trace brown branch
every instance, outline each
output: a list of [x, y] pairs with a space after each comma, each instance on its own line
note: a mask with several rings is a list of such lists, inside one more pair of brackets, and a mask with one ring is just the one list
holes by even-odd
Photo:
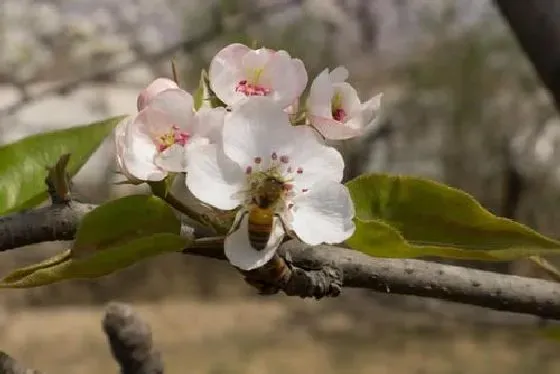
[[14, 359], [4, 352], [0, 351], [0, 374], [40, 374], [38, 370], [27, 369], [23, 367]]
[[154, 350], [153, 346], [151, 330], [148, 324], [138, 317], [128, 305], [117, 303], [111, 303], [107, 306], [103, 324], [103, 329], [107, 336], [111, 349], [112, 355], [119, 364], [121, 374], [164, 374], [163, 364], [160, 353]]
[[[498, 310], [529, 314], [545, 318], [560, 320], [560, 284], [538, 279], [507, 275], [419, 260], [373, 258], [349, 249], [331, 246], [310, 247], [296, 241], [289, 241], [282, 246], [279, 252], [295, 270], [293, 278], [283, 279], [278, 277], [271, 280], [264, 267], [261, 272], [252, 272], [251, 277], [272, 291], [279, 288], [290, 295], [309, 296], [336, 296], [336, 286], [342, 281], [343, 287], [363, 288], [380, 292], [428, 297], [485, 307]], [[0, 218], [0, 250], [6, 250], [39, 242], [70, 239], [82, 218], [93, 206], [74, 202], [62, 207], [54, 205], [50, 208], [46, 208], [14, 214]], [[221, 241], [199, 238], [193, 247], [185, 249], [185, 254], [225, 260]], [[192, 235], [193, 230], [184, 226], [184, 235]], [[33, 229], [36, 225], [43, 228], [38, 230]], [[18, 230], [26, 230], [24, 235]]]
[[560, 109], [560, 24], [559, 20], [560, 14], [560, 3], [554, 0], [534, 0], [526, 1], [504, 0], [493, 0], [496, 6], [508, 24], [521, 47], [533, 65], [539, 77], [552, 95], [557, 109]]

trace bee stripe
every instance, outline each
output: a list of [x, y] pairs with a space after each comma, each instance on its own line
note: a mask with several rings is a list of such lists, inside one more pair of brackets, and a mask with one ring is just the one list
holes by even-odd
[[256, 223], [249, 220], [248, 225], [248, 235], [249, 241], [254, 249], [261, 250], [265, 248], [269, 240], [272, 229], [272, 222], [268, 223]]

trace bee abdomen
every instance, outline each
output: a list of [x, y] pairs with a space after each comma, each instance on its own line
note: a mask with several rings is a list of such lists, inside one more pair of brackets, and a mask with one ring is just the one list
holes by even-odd
[[266, 246], [271, 235], [273, 227], [273, 215], [266, 211], [260, 209], [256, 209], [250, 212], [248, 222], [248, 235], [249, 241], [252, 247], [257, 250], [263, 250]]

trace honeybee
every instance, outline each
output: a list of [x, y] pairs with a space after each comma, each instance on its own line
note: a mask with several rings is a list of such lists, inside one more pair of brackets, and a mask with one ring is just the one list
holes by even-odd
[[275, 212], [279, 203], [282, 203], [285, 192], [285, 183], [273, 176], [266, 176], [260, 183], [253, 198], [248, 211], [248, 235], [249, 241], [252, 247], [257, 250], [263, 250], [266, 246], [270, 238], [273, 229], [274, 219], [276, 217], [282, 221], [280, 217]]

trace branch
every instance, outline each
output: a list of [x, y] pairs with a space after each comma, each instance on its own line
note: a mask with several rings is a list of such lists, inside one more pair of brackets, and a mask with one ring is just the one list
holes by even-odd
[[106, 309], [105, 316], [103, 320], [103, 328], [107, 336], [113, 356], [119, 364], [121, 374], [163, 374], [164, 371], [160, 353], [154, 350], [152, 341], [151, 330], [148, 324], [141, 320], [128, 305], [117, 303], [110, 303]]
[[553, 0], [533, 0], [529, 1], [493, 0], [496, 6], [508, 24], [521, 47], [533, 65], [539, 77], [552, 95], [557, 109], [560, 109], [560, 24], [558, 20], [560, 16], [560, 4]]
[[[302, 296], [336, 296], [338, 286], [369, 289], [380, 292], [428, 297], [485, 307], [497, 310], [529, 314], [545, 318], [560, 320], [560, 284], [539, 279], [499, 274], [480, 270], [440, 264], [421, 260], [373, 258], [346, 248], [327, 246], [310, 247], [293, 240], [282, 245], [278, 253], [286, 260], [290, 272], [284, 273], [270, 281], [270, 271], [286, 268], [273, 266], [244, 274], [250, 283], [260, 282], [269, 287], [268, 292], [278, 288], [288, 294]], [[73, 236], [81, 219], [94, 205], [73, 202], [69, 204], [16, 213], [0, 218], [0, 251], [44, 241], [67, 240]], [[195, 231], [198, 238], [194, 246], [185, 249], [184, 254], [201, 256], [224, 260], [222, 241], [203, 238]], [[184, 226], [184, 235], [192, 235], [193, 230]], [[42, 225], [42, 229], [33, 229], [34, 224]], [[25, 234], [17, 231], [23, 229], [27, 230]]]
[[40, 372], [36, 370], [28, 369], [23, 368], [18, 362], [7, 354], [1, 351], [0, 352], [0, 373], [3, 374], [40, 374]]

